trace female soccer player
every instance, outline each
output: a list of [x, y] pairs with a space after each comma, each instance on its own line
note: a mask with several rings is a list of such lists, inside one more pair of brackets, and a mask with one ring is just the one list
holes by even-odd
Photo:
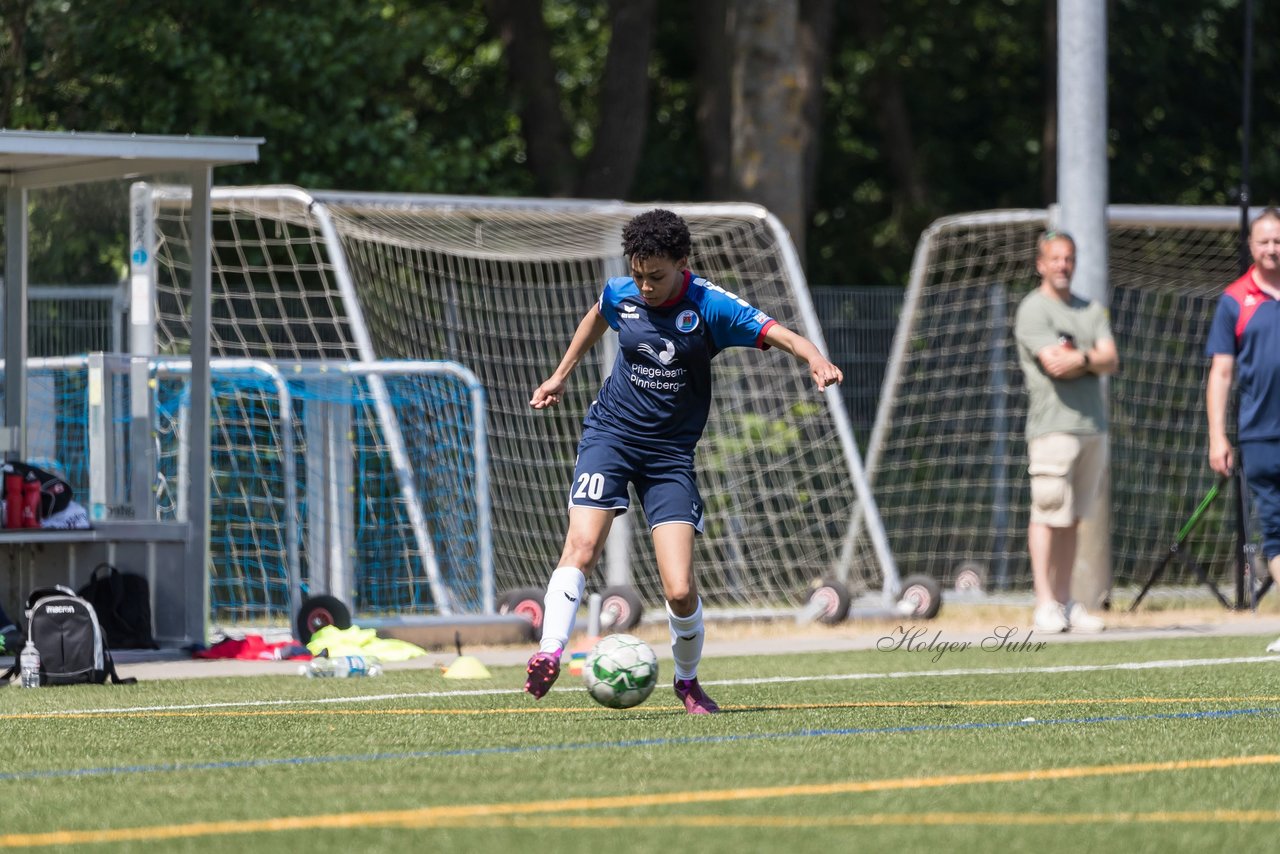
[[541, 648], [528, 662], [526, 692], [543, 698], [559, 675], [561, 655], [573, 628], [587, 576], [598, 561], [614, 517], [629, 508], [628, 482], [634, 484], [649, 524], [668, 612], [675, 671], [675, 691], [690, 714], [710, 714], [720, 709], [698, 684], [697, 675], [704, 639], [703, 617], [692, 566], [694, 535], [703, 529], [703, 509], [694, 472], [694, 449], [704, 430], [711, 402], [711, 359], [730, 346], [777, 347], [805, 362], [819, 390], [842, 381], [842, 372], [811, 343], [736, 296], [693, 274], [687, 266], [692, 241], [686, 222], [671, 211], [655, 209], [634, 217], [623, 230], [622, 249], [630, 264], [631, 276], [609, 279], [597, 303], [586, 312], [555, 372], [534, 391], [529, 405], [540, 410], [560, 402], [568, 376], [610, 327], [619, 333], [619, 349], [615, 364], [586, 415], [569, 497], [569, 526], [562, 554], [546, 588]]

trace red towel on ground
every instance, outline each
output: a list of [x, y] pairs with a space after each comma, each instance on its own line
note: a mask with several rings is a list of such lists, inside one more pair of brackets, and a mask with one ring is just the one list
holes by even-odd
[[204, 659], [273, 660], [289, 659], [294, 660], [310, 660], [312, 656], [309, 651], [292, 640], [280, 642], [267, 643], [262, 636], [249, 634], [242, 639], [227, 638], [206, 649], [194, 651], [193, 657]]

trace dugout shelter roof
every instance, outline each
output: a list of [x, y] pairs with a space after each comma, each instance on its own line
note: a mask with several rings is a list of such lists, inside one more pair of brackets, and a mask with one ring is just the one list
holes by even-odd
[[175, 136], [98, 133], [19, 131], [0, 129], [0, 186], [35, 188], [206, 168], [257, 161], [261, 138]]

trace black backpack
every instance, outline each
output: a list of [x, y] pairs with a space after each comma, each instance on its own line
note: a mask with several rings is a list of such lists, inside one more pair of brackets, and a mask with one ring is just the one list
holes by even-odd
[[93, 606], [110, 647], [114, 649], [159, 649], [153, 634], [149, 585], [145, 577], [134, 573], [120, 571], [106, 563], [101, 563], [92, 572], [89, 580], [77, 593]]
[[[135, 678], [122, 679], [117, 675], [110, 652], [92, 605], [64, 585], [35, 589], [28, 597], [26, 604], [27, 636], [39, 651], [41, 660], [40, 685], [104, 684], [108, 677], [116, 684], [131, 684], [137, 682]], [[20, 667], [20, 650], [13, 666], [0, 677], [7, 680], [18, 672]]]

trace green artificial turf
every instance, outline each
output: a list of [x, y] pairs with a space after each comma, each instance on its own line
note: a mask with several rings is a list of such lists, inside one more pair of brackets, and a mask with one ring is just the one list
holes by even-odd
[[1269, 850], [1280, 820], [1273, 784], [1280, 764], [1276, 732], [1280, 701], [1277, 661], [1044, 672], [1048, 668], [1264, 656], [1258, 638], [1059, 644], [1013, 652], [978, 649], [877, 651], [707, 659], [701, 676], [726, 713], [711, 717], [688, 717], [676, 703], [668, 678], [645, 704], [627, 712], [601, 709], [567, 673], [540, 703], [520, 693], [522, 669], [494, 667], [491, 680], [455, 682], [432, 670], [394, 670], [377, 679], [315, 680], [284, 676], [150, 681], [131, 686], [0, 690], [0, 719], [7, 743], [0, 768], [0, 847], [45, 850], [264, 852], [459, 850], [512, 852], [901, 850], [906, 851]]

